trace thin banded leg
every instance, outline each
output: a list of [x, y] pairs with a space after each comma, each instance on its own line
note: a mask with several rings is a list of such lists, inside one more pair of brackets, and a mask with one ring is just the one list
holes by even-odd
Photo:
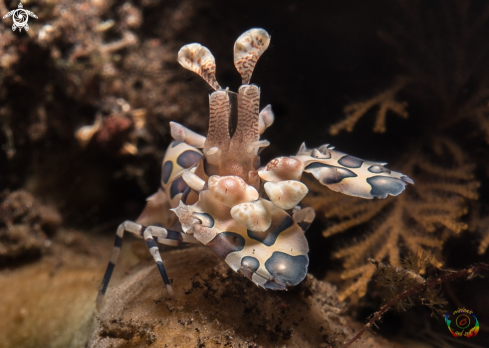
[[184, 243], [201, 243], [192, 236], [185, 233], [166, 229], [161, 227], [155, 226], [149, 226], [144, 229], [143, 236], [145, 240], [149, 250], [154, 259], [164, 283], [166, 286], [168, 292], [173, 299], [174, 295], [174, 292], [172, 288], [158, 248], [156, 241], [160, 242], [169, 241], [175, 241], [181, 244]]
[[[114, 245], [110, 259], [100, 287], [96, 302], [97, 308], [100, 308], [114, 269], [120, 254], [124, 232], [126, 231], [137, 235], [143, 237], [145, 231], [149, 230], [153, 243], [156, 241], [160, 243], [175, 246], [184, 245], [190, 243], [200, 243], [191, 235], [181, 232], [172, 230], [168, 230], [162, 227], [150, 226], [147, 228], [139, 224], [132, 221], [126, 221], [118, 226]], [[157, 265], [161, 273], [160, 265], [157, 262]], [[155, 261], [157, 261], [154, 255]]]
[[[144, 230], [143, 236], [145, 240], [150, 253], [153, 257], [164, 283], [166, 286], [168, 292], [173, 299], [174, 296], [174, 292], [172, 288], [161, 257], [158, 246], [156, 244], [153, 234], [154, 226], [150, 226]], [[158, 228], [158, 230], [162, 230], [167, 231], [163, 228]]]
[[115, 266], [119, 257], [121, 249], [124, 232], [127, 231], [139, 235], [141, 230], [142, 226], [131, 221], [126, 221], [118, 226], [115, 240], [114, 245], [110, 259], [100, 287], [96, 302], [96, 305], [99, 310], [105, 294]]
[[147, 230], [149, 229], [152, 236], [155, 241], [162, 244], [172, 245], [184, 245], [189, 243], [194, 244], [201, 243], [193, 237], [194, 236], [183, 232], [172, 230], [157, 226], [149, 226], [145, 228]]

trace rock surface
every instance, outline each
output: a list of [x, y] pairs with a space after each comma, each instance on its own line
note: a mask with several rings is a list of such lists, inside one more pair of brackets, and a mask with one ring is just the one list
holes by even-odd
[[[0, 309], [0, 348], [22, 348], [142, 347], [338, 347], [361, 327], [343, 313], [346, 304], [338, 302], [336, 288], [309, 275], [300, 285], [285, 292], [266, 291], [256, 286], [245, 277], [232, 271], [218, 256], [206, 247], [179, 249], [160, 247], [167, 271], [172, 279], [176, 299], [170, 299], [151, 257], [143, 241], [137, 240], [131, 243], [131, 237], [125, 238], [120, 258], [100, 312], [95, 309], [97, 290], [106, 267], [113, 239], [66, 230], [54, 239], [45, 256], [36, 262], [0, 271]], [[393, 343], [367, 333], [352, 347], [393, 347]]]
[[63, 248], [54, 254], [48, 255], [36, 262], [12, 269], [3, 269], [0, 273], [0, 311], [0, 348], [38, 348], [42, 347], [53, 348], [84, 347], [94, 313], [96, 292], [99, 276], [103, 271], [103, 267], [100, 261], [90, 255], [74, 253], [72, 249]]
[[11, 193], [7, 190], [0, 193], [0, 267], [7, 264], [11, 265], [21, 263], [39, 257], [46, 249], [50, 245], [49, 236], [53, 235], [62, 222], [61, 216], [57, 210], [49, 205], [45, 205], [38, 201], [29, 193], [23, 190], [18, 190]]
[[[151, 261], [138, 265], [120, 285], [109, 288], [94, 328], [88, 347], [98, 348], [107, 347], [231, 347], [339, 347], [343, 341], [354, 333], [349, 320], [341, 314], [344, 304], [338, 302], [336, 288], [328, 283], [319, 281], [310, 275], [298, 286], [286, 292], [273, 292], [259, 288], [242, 275], [234, 272], [209, 249], [201, 246], [161, 253], [168, 273], [173, 280], [175, 299], [170, 299], [157, 270]], [[375, 343], [368, 333], [356, 347], [378, 347], [379, 339]]]

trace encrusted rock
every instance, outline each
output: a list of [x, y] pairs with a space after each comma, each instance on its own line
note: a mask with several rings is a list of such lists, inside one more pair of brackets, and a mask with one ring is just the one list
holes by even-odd
[[[300, 285], [285, 291], [268, 291], [256, 286], [242, 275], [234, 272], [217, 256], [205, 246], [162, 252], [163, 261], [173, 283], [176, 299], [170, 299], [153, 261], [136, 266], [120, 285], [109, 288], [87, 347], [97, 348], [114, 347], [223, 347], [319, 347], [322, 343], [329, 347], [337, 347], [355, 332], [350, 325], [354, 325], [357, 330], [360, 326], [352, 323], [342, 312], [344, 305], [338, 301], [336, 288], [328, 283], [319, 281], [309, 274]], [[356, 347], [378, 347], [384, 340], [367, 335]]]
[[32, 195], [25, 191], [19, 190], [11, 193], [5, 192], [0, 195], [0, 200], [3, 198], [0, 204], [0, 265], [10, 260], [19, 260], [26, 261], [25, 257], [39, 256], [50, 243], [48, 238], [58, 227], [61, 223], [61, 216], [57, 210], [49, 206], [43, 205], [36, 200]]

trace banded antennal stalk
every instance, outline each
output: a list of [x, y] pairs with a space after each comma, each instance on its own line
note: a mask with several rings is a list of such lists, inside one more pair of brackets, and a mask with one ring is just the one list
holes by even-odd
[[183, 46], [178, 55], [178, 61], [185, 68], [201, 76], [215, 91], [209, 97], [210, 113], [208, 134], [204, 144], [204, 151], [206, 171], [206, 175], [232, 175], [240, 177], [248, 183], [256, 182], [257, 175], [249, 173], [257, 171], [259, 164], [258, 149], [268, 145], [267, 141], [259, 141], [260, 135], [273, 121], [273, 115], [269, 106], [264, 109], [264, 116], [260, 116], [259, 108], [260, 100], [260, 90], [258, 86], [249, 83], [254, 69], [258, 60], [269, 45], [270, 37], [264, 29], [251, 29], [240, 36], [237, 40], [234, 47], [234, 59], [235, 65], [242, 78], [243, 85], [238, 90], [237, 106], [238, 112], [236, 130], [231, 138], [229, 131], [231, 108], [228, 89], [222, 89], [216, 79], [216, 69], [215, 60], [210, 51], [204, 46], [195, 43]]

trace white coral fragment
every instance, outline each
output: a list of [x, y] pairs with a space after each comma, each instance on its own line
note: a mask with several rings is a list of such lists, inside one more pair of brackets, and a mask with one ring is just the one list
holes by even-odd
[[239, 223], [245, 227], [249, 230], [257, 232], [264, 232], [271, 226], [272, 219], [266, 203], [261, 199], [256, 201], [244, 203], [234, 206], [231, 210], [231, 215], [235, 221]]
[[269, 182], [265, 183], [264, 188], [271, 201], [278, 207], [285, 210], [291, 209], [295, 207], [306, 195], [308, 193], [308, 189], [306, 185], [298, 181], [292, 180], [285, 180], [287, 181], [273, 182]]
[[258, 191], [253, 187], [249, 185], [241, 178], [237, 176], [220, 176], [214, 175], [209, 178], [208, 183], [209, 190], [218, 201], [229, 207], [232, 207], [238, 204], [257, 200], [259, 197]]

